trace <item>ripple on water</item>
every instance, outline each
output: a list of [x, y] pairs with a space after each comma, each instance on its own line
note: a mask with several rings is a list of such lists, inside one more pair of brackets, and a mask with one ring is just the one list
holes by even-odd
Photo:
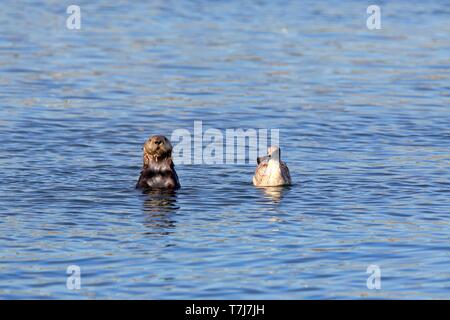
[[[306, 5], [293, 2], [249, 2], [238, 6], [232, 1], [212, 3], [205, 7], [196, 1], [177, 5], [142, 3], [108, 6], [96, 3], [84, 4], [82, 9], [97, 13], [93, 19], [84, 19], [81, 32], [65, 32], [63, 17], [46, 3], [36, 8], [11, 1], [4, 8], [0, 33], [0, 104], [0, 138], [3, 147], [0, 156], [0, 297], [7, 299], [173, 298], [178, 299], [245, 298], [262, 299], [333, 298], [448, 298], [449, 228], [449, 109], [448, 12], [445, 1], [406, 6], [401, 1], [381, 5], [390, 16], [381, 30], [368, 31], [363, 20], [353, 19], [366, 13], [364, 6], [353, 1], [333, 5], [312, 1]], [[285, 188], [255, 188], [250, 184], [255, 165], [176, 165], [183, 188], [172, 194], [143, 194], [133, 189], [141, 166], [141, 145], [150, 134], [159, 133], [170, 136], [173, 129], [192, 129], [194, 120], [202, 120], [205, 128], [279, 128], [283, 156], [290, 168], [294, 184]], [[382, 290], [374, 292], [366, 288], [368, 265], [379, 265], [382, 271]], [[68, 265], [79, 265], [82, 273], [82, 290], [73, 292], [66, 287]], [[23, 16], [23, 10], [37, 14]], [[46, 19], [35, 19], [41, 12]]]

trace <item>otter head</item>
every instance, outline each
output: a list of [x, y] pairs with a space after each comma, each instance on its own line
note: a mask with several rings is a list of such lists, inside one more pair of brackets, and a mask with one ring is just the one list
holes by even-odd
[[159, 135], [154, 135], [148, 139], [145, 143], [143, 147], [144, 167], [148, 166], [150, 161], [155, 161], [157, 162], [171, 157], [172, 153], [172, 146], [169, 140], [165, 136]]

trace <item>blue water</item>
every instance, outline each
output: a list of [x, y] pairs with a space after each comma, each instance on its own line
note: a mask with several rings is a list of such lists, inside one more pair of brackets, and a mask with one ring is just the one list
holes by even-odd
[[[391, 299], [450, 298], [450, 10], [448, 1], [380, 1], [382, 30], [367, 30], [365, 1], [152, 1], [147, 4], [123, 1], [75, 1], [81, 8], [82, 30], [66, 29], [66, 7], [74, 1], [10, 1], [2, 1], [0, 18], [0, 298], [5, 299], [170, 299], [297, 299], [386, 298]], [[176, 165], [183, 189], [173, 195], [144, 195], [133, 188], [140, 171], [142, 142], [152, 134], [170, 135], [174, 129], [191, 129], [197, 119], [206, 128], [279, 128], [283, 159], [288, 163], [295, 185], [279, 189], [257, 189], [250, 184], [255, 165]], [[67, 289], [67, 267], [74, 264], [81, 268], [81, 290]], [[366, 287], [368, 265], [378, 265], [381, 271], [381, 290]]]

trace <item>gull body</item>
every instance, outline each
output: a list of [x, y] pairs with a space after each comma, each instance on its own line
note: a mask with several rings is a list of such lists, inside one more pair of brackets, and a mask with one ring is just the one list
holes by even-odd
[[286, 164], [280, 159], [281, 151], [279, 147], [275, 146], [271, 146], [268, 150], [268, 155], [263, 157], [258, 157], [257, 162], [258, 162], [258, 166], [253, 177], [253, 183], [255, 186], [266, 187], [276, 186], [291, 185], [291, 178], [289, 170]]

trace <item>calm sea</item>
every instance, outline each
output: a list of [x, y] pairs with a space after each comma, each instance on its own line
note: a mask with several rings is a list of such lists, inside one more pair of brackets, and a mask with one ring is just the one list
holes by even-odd
[[[367, 2], [355, 1], [110, 1], [11, 1], [2, 1], [0, 20], [0, 298], [5, 299], [208, 299], [271, 299], [450, 298], [450, 10], [448, 1], [380, 1], [382, 30], [367, 29]], [[144, 195], [133, 188], [140, 171], [142, 143], [152, 134], [171, 135], [174, 129], [192, 130], [194, 121], [202, 121], [204, 129], [251, 128], [279, 129], [282, 156], [290, 168], [294, 186], [278, 189], [257, 189], [250, 184], [255, 164], [176, 165], [182, 188], [174, 195]], [[81, 7], [81, 30], [66, 29], [66, 7], [74, 2]], [[67, 288], [68, 266], [81, 268], [81, 290]], [[367, 268], [373, 264], [381, 272], [381, 289], [369, 289]]]

